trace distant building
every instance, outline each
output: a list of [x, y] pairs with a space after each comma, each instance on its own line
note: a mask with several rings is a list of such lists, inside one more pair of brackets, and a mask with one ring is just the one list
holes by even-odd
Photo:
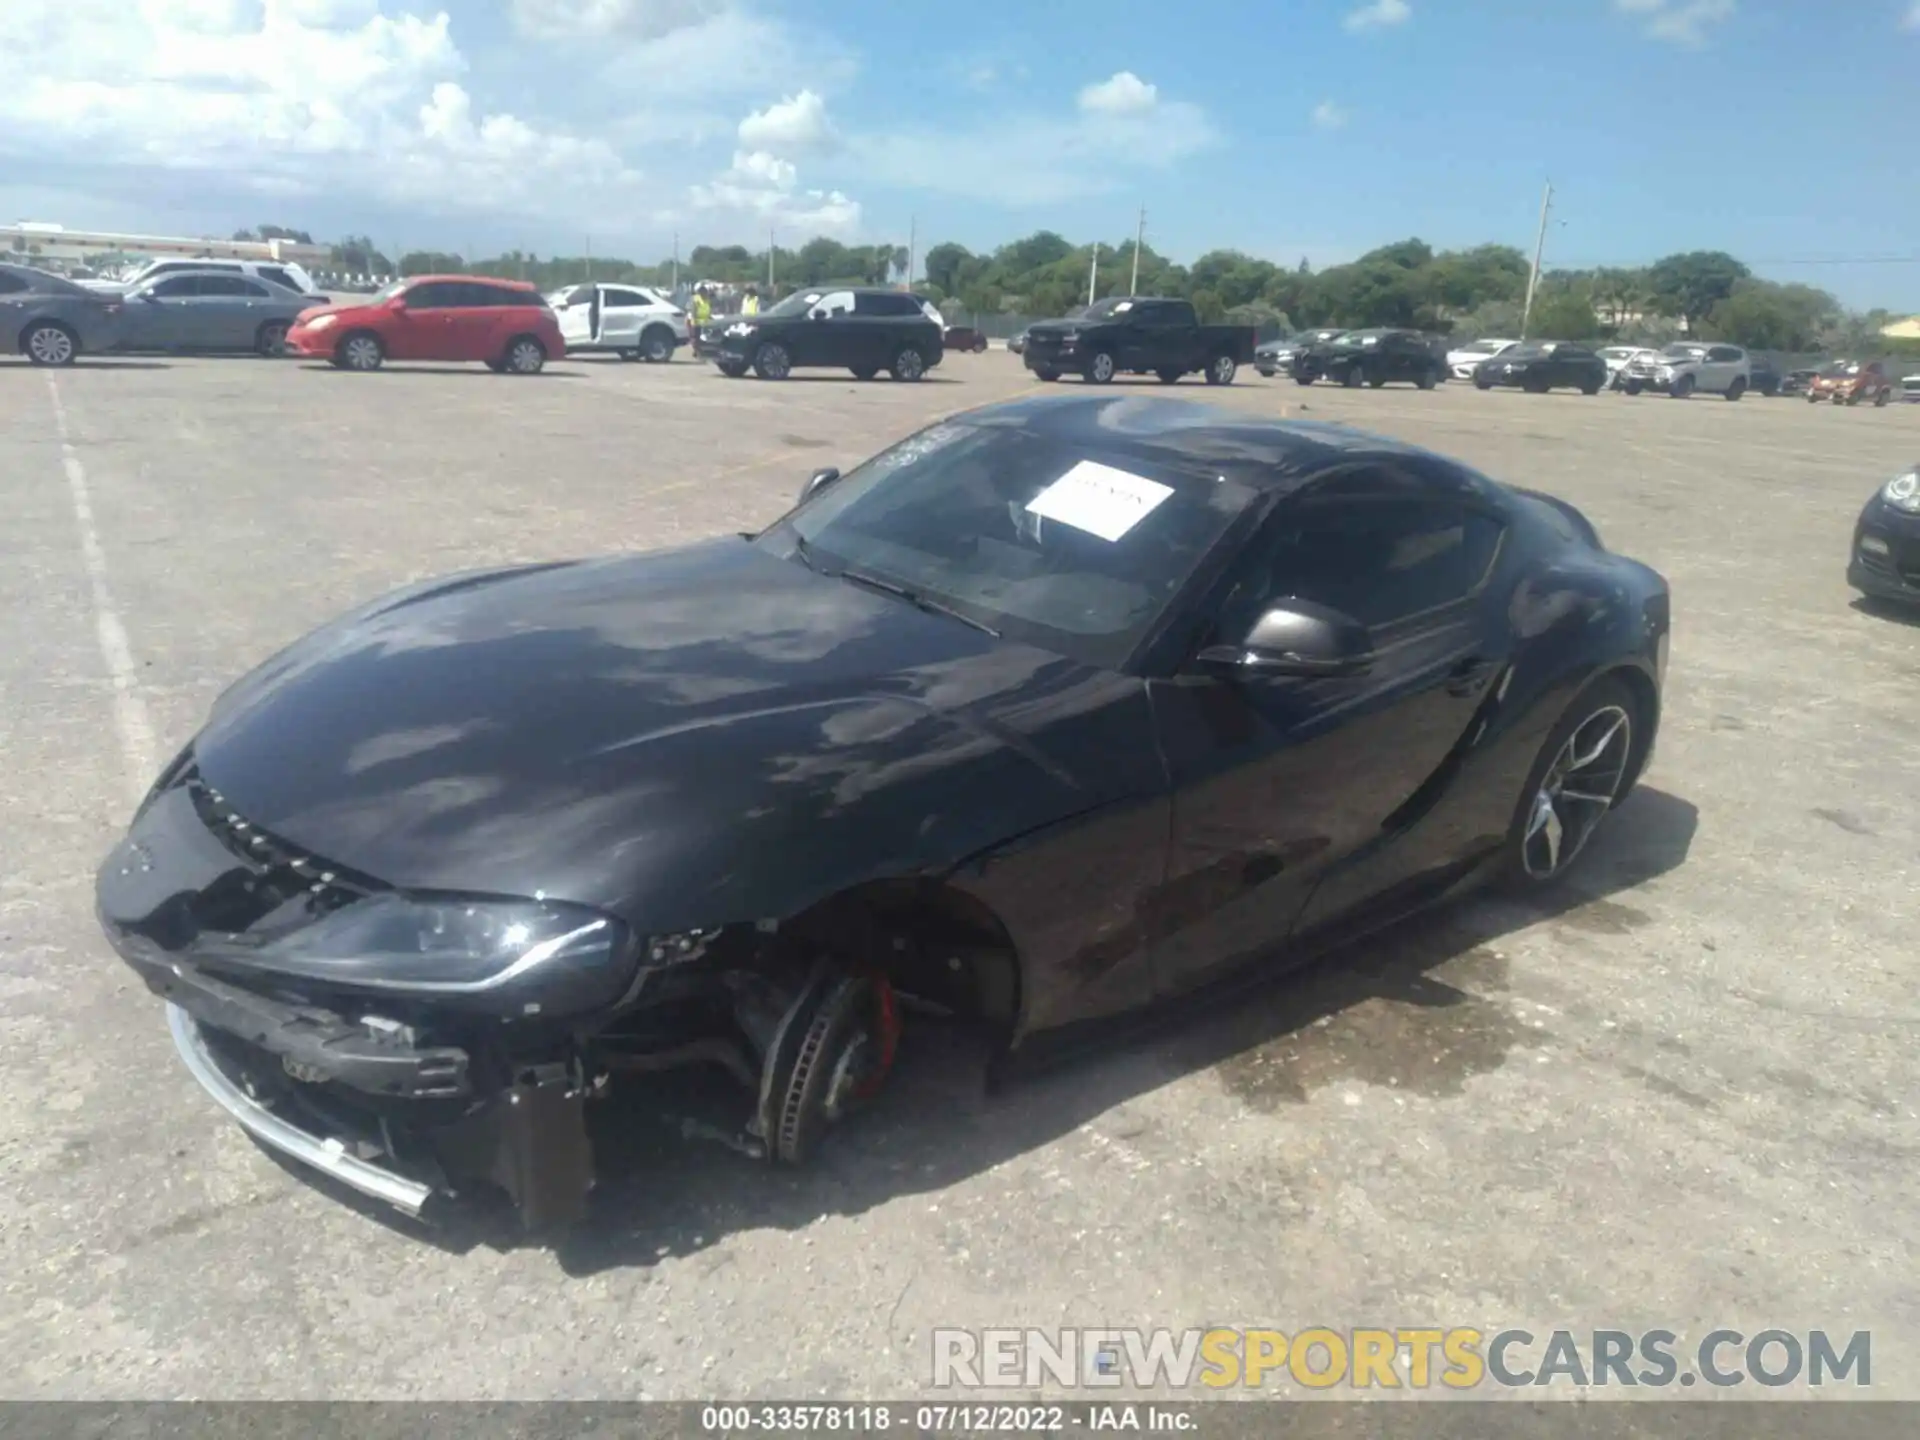
[[1882, 328], [1881, 335], [1888, 339], [1920, 340], [1920, 314], [1890, 324]]

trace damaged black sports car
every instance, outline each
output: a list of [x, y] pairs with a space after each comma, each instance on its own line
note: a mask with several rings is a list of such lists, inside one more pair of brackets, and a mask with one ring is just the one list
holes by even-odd
[[1100, 395], [993, 405], [926, 428], [846, 474], [818, 472], [794, 509], [761, 532], [667, 551], [461, 574], [385, 597], [296, 642], [226, 691], [193, 743], [166, 768], [97, 878], [98, 915], [116, 950], [165, 1001], [178, 1050], [199, 1082], [260, 1142], [412, 1214], [447, 1194], [497, 1186], [535, 1228], [579, 1217], [595, 1177], [588, 1114], [666, 1067], [709, 1066], [738, 1080], [743, 1138], [770, 1161], [801, 1162], [828, 1128], [881, 1088], [921, 1005], [979, 1022], [1008, 1054], [1041, 1033], [1167, 1000], [1250, 960], [1296, 962], [1489, 877], [1528, 887], [1559, 878], [1647, 764], [1659, 720], [1670, 602], [1658, 574], [1608, 550], [1578, 510], [1430, 453], [1333, 425], [1275, 422], [1183, 401]]

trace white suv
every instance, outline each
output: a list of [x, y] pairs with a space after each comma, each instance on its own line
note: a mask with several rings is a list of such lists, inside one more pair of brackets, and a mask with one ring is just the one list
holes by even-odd
[[658, 363], [670, 361], [676, 348], [691, 342], [687, 314], [658, 291], [635, 285], [585, 283], [563, 288], [548, 296], [570, 354], [585, 351], [613, 351], [628, 359]]
[[82, 281], [87, 288], [105, 292], [128, 292], [151, 281], [176, 272], [224, 271], [266, 281], [270, 284], [296, 293], [315, 296], [317, 303], [325, 303], [318, 287], [304, 268], [293, 262], [239, 260], [218, 258], [167, 259], [148, 262], [123, 281]]
[[1696, 342], [1675, 342], [1655, 354], [1642, 353], [1630, 359], [1624, 369], [1622, 388], [1632, 396], [1648, 390], [1666, 393], [1672, 398], [1685, 399], [1697, 391], [1724, 395], [1725, 399], [1737, 401], [1751, 386], [1751, 363], [1746, 351], [1736, 346]]

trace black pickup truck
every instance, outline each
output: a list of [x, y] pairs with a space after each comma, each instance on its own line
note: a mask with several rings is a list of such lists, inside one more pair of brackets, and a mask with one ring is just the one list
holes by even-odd
[[1107, 383], [1118, 373], [1152, 374], [1171, 384], [1190, 373], [1201, 372], [1210, 384], [1231, 384], [1240, 366], [1253, 361], [1257, 332], [1253, 326], [1202, 325], [1188, 300], [1119, 296], [1101, 301], [1065, 319], [1034, 323], [1028, 330], [1024, 358], [1025, 367], [1045, 381], [1057, 380], [1064, 373], [1077, 373], [1091, 383]]

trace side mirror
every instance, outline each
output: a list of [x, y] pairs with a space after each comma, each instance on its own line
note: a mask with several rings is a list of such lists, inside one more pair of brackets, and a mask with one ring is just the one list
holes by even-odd
[[388, 306], [392, 313], [403, 314], [408, 310], [408, 304], [404, 297], [395, 297]]
[[838, 480], [842, 474], [838, 469], [829, 467], [814, 472], [804, 484], [799, 495], [799, 502], [804, 503], [816, 494]]
[[1310, 677], [1339, 677], [1364, 673], [1373, 659], [1373, 643], [1367, 628], [1351, 616], [1308, 600], [1290, 599], [1271, 606], [1259, 616], [1238, 643], [1213, 645], [1201, 651], [1197, 659], [1207, 667], [1231, 672]]

